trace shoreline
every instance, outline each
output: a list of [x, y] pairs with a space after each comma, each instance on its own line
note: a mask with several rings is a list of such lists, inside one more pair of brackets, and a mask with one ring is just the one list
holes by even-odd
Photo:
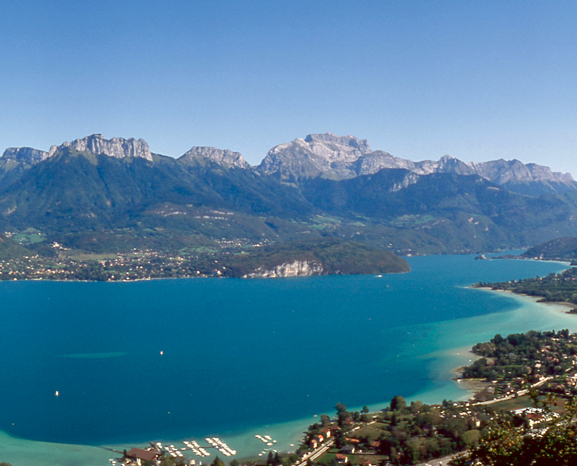
[[[88, 466], [102, 464], [115, 455], [107, 449], [121, 450], [132, 446], [145, 447], [149, 445], [146, 441], [129, 444], [106, 444], [100, 445], [64, 444], [23, 439], [11, 436], [4, 432], [0, 432], [0, 436], [3, 440], [2, 444], [10, 447], [11, 452], [18, 454], [18, 460], [12, 458], [12, 462], [22, 465], [33, 464], [43, 464], [36, 455], [40, 455], [44, 458], [59, 458], [52, 464], [58, 464], [63, 457], [81, 455], [94, 460], [94, 464], [88, 460], [84, 463]], [[285, 431], [285, 435], [293, 439], [284, 442], [280, 441], [272, 448], [278, 448], [279, 452], [295, 452], [303, 430], [319, 419], [311, 416], [310, 418], [297, 420], [266, 426], [250, 428], [246, 431], [228, 435], [220, 435], [227, 443], [232, 444], [240, 451], [236, 459], [259, 458], [254, 445], [263, 446], [254, 442], [254, 433], [268, 433], [275, 437], [277, 432]], [[459, 375], [466, 364], [444, 369], [444, 379], [452, 381], [462, 395], [462, 400], [470, 400], [475, 395], [491, 383], [470, 379], [458, 379]], [[520, 301], [528, 301], [550, 311], [567, 315], [566, 309], [571, 305], [566, 303], [539, 302], [537, 298], [518, 294], [503, 290], [493, 290], [489, 288], [478, 288], [484, 291], [496, 292], [500, 294], [507, 293]], [[465, 362], [479, 358], [471, 350], [472, 346], [453, 348], [446, 352], [444, 356], [439, 355], [436, 357], [453, 358], [458, 358]], [[176, 439], [153, 439], [164, 444], [181, 443], [186, 437]], [[372, 403], [370, 407], [374, 411], [388, 406], [389, 400], [381, 403]], [[420, 399], [422, 393], [418, 393], [410, 399]], [[0, 458], [3, 462], [11, 458]], [[440, 397], [434, 402], [441, 403]], [[294, 447], [290, 446], [293, 442]]]
[[328, 273], [300, 275], [292, 275], [272, 277], [264, 277], [260, 276], [254, 277], [237, 277], [213, 275], [195, 275], [176, 277], [150, 277], [127, 279], [88, 280], [76, 279], [66, 279], [58, 280], [51, 278], [28, 278], [0, 280], [0, 283], [5, 282], [39, 282], [62, 283], [134, 283], [159, 280], [180, 280], [203, 279], [225, 279], [238, 280], [281, 279], [339, 276], [347, 277], [352, 276], [372, 276], [382, 278], [382, 275], [403, 275], [411, 272], [411, 270], [406, 271], [371, 273]]
[[[467, 365], [463, 365], [453, 369], [449, 372], [453, 375], [452, 380], [455, 381], [459, 389], [467, 393], [467, 401], [472, 401], [476, 395], [492, 384], [493, 383], [482, 380], [476, 379], [461, 378], [464, 370]], [[475, 361], [481, 358], [481, 356], [477, 355], [472, 351], [472, 347], [465, 347], [452, 352], [453, 355], [462, 357], [461, 353], [464, 351], [469, 359], [469, 365]]]
[[[41, 466], [47, 464], [53, 465], [60, 464], [72, 464], [71, 460], [66, 461], [67, 455], [85, 458], [82, 463], [88, 466], [95, 464], [105, 464], [108, 458], [115, 456], [105, 449], [111, 446], [119, 451], [123, 449], [116, 447], [122, 444], [94, 445], [64, 444], [27, 440], [5, 436], [10, 439], [0, 443], [5, 447], [0, 455], [7, 457], [0, 457], [0, 461], [8, 461], [23, 466], [30, 464]], [[445, 351], [440, 350], [437, 354], [434, 350], [431, 354], [435, 353], [432, 357], [440, 361], [437, 367], [442, 370], [437, 377], [433, 373], [429, 379], [434, 382], [430, 387], [421, 384], [423, 391], [410, 395], [410, 399], [420, 399], [428, 403], [440, 403], [443, 398], [466, 399], [467, 394], [474, 390], [475, 386], [467, 381], [458, 382], [454, 379], [455, 369], [451, 370], [451, 366], [458, 369], [474, 355], [469, 350], [477, 341], [464, 345], [461, 337], [461, 344], [457, 343], [456, 347]], [[319, 419], [311, 416], [310, 418], [297, 420], [289, 422], [251, 428], [246, 431], [228, 435], [227, 434], [219, 435], [219, 432], [213, 432], [208, 434], [217, 435], [237, 449], [240, 453], [234, 458], [255, 458], [257, 453], [250, 455], [243, 454], [240, 439], [244, 438], [249, 448], [245, 450], [256, 452], [258, 447], [264, 446], [259, 442], [255, 443], [254, 433], [270, 434], [276, 439], [276, 430], [280, 431], [284, 429], [288, 433], [286, 438], [300, 439], [302, 430]], [[470, 328], [476, 330], [484, 327], [484, 323], [494, 322], [496, 313], [472, 317], [462, 318], [471, 321]], [[453, 338], [454, 333], [448, 330], [458, 327], [460, 319], [448, 321], [452, 323], [450, 327], [444, 323], [439, 336], [445, 341], [448, 337]], [[295, 451], [299, 443], [287, 441], [283, 443], [279, 437], [279, 441], [275, 446], [280, 451]], [[381, 409], [389, 405], [390, 399], [381, 403], [371, 403], [370, 408], [376, 410]], [[566, 308], [556, 307], [555, 303], [536, 303], [539, 304], [554, 304], [553, 308], [549, 306], [543, 309], [555, 309], [555, 312], [561, 314]], [[178, 277], [131, 280], [125, 282], [174, 279]], [[534, 303], [537, 301], [533, 298], [512, 294], [516, 299], [529, 300]], [[423, 335], [429, 338], [436, 337], [438, 333], [428, 333], [424, 332]], [[518, 321], [518, 314], [506, 312], [508, 316], [512, 316]], [[146, 443], [135, 442], [130, 446], [147, 445]], [[179, 444], [182, 439], [189, 438], [184, 436], [180, 439], [172, 441]], [[441, 323], [433, 323], [432, 328], [438, 328]], [[167, 444], [162, 438], [146, 440], [157, 440]], [[475, 335], [471, 334], [469, 339], [476, 339]], [[289, 443], [295, 443], [295, 447], [289, 447]], [[15, 458], [11, 453], [18, 454], [19, 458]], [[546, 320], [548, 312], [542, 313]], [[8, 457], [5, 453], [10, 453], [13, 457]], [[457, 391], [464, 396], [455, 395]], [[421, 398], [429, 396], [427, 401]], [[453, 390], [446, 390], [449, 385]], [[503, 332], [513, 333], [507, 329]], [[433, 384], [440, 381], [437, 387]], [[429, 357], [427, 353], [422, 357]], [[451, 393], [447, 397], [445, 393]], [[53, 282], [64, 280], [53, 280]], [[506, 328], [505, 326], [496, 328]], [[169, 445], [171, 440], [167, 440]]]
[[[568, 311], [577, 308], [575, 304], [563, 301], [541, 301], [540, 297], [533, 296], [521, 293], [516, 293], [510, 290], [498, 290], [487, 287], [475, 287], [471, 286], [467, 288], [498, 294], [496, 295], [508, 295], [520, 301], [526, 300], [538, 306], [553, 312], [566, 315], [577, 315]], [[455, 367], [451, 372], [457, 376], [453, 379], [458, 383], [460, 389], [466, 390], [472, 393], [468, 401], [472, 401], [474, 397], [484, 389], [493, 385], [492, 383], [479, 379], [466, 379], [460, 378], [465, 366]], [[467, 349], [468, 353], [475, 359], [479, 359], [482, 357], [472, 353], [472, 347]], [[560, 262], [558, 261], [548, 261], [551, 262]]]
[[[460, 366], [450, 371], [456, 376], [453, 379], [461, 390], [468, 392], [468, 396], [467, 401], [476, 402], [475, 397], [485, 389], [494, 385], [493, 383], [482, 379], [466, 378], [462, 378], [462, 375], [466, 366]], [[471, 363], [481, 358], [481, 356], [475, 354], [470, 347], [466, 350], [471, 359], [469, 360]]]
[[[535, 304], [539, 305], [543, 305], [551, 307], [561, 307], [568, 308], [571, 310], [577, 308], [577, 305], [566, 301], [542, 301], [542, 298], [540, 297], [529, 295], [522, 293], [516, 293], [510, 290], [503, 290], [495, 289], [488, 287], [477, 287], [471, 286], [468, 288], [501, 294], [506, 294], [521, 298], [531, 300]], [[566, 311], [565, 313], [571, 315], [572, 313]]]
[[[146, 448], [150, 446], [150, 441], [137, 441], [126, 443], [117, 443], [93, 445], [61, 443], [27, 439], [14, 436], [4, 431], [0, 431], [0, 461], [5, 461], [22, 466], [32, 466], [48, 464], [52, 465], [61, 464], [75, 464], [81, 456], [83, 466], [100, 466], [108, 463], [110, 459], [122, 456], [122, 451], [133, 447], [140, 448]], [[320, 414], [306, 418], [269, 425], [258, 426], [230, 434], [220, 434], [214, 433], [201, 436], [174, 438], [154, 438], [151, 442], [160, 442], [164, 445], [181, 444], [187, 440], [195, 440], [206, 444], [205, 437], [217, 436], [227, 444], [231, 444], [239, 451], [236, 456], [228, 458], [211, 447], [206, 448], [211, 455], [200, 460], [211, 462], [216, 455], [227, 463], [235, 459], [239, 461], [255, 461], [266, 458], [268, 451], [277, 450], [281, 453], [292, 453], [297, 449], [308, 426], [320, 419]], [[256, 439], [256, 434], [269, 435], [274, 439], [274, 446], [269, 446]], [[198, 461], [195, 455], [190, 456]], [[261, 454], [256, 451], [262, 449]]]

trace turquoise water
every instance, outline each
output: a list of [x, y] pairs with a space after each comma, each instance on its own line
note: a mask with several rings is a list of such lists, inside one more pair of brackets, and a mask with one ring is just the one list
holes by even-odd
[[510, 280], [563, 270], [564, 264], [526, 261], [474, 261], [472, 256], [430, 256], [409, 259], [412, 270], [409, 274], [377, 276], [345, 276], [260, 280], [204, 279], [109, 283], [0, 282], [3, 335], [0, 341], [2, 381], [0, 388], [0, 429], [13, 437], [41, 441], [89, 445], [116, 444], [217, 435], [237, 439], [244, 453], [256, 453], [260, 445], [249, 445], [245, 433], [264, 426], [289, 442], [288, 430], [279, 428], [285, 423], [292, 429], [314, 414], [331, 413], [337, 401], [351, 406], [378, 405], [398, 394], [433, 401], [463, 396], [448, 372], [459, 361], [466, 362], [468, 355], [452, 353], [500, 332], [504, 334], [531, 329], [569, 327], [574, 316], [544, 311], [543, 307], [508, 296], [465, 288], [476, 281]]

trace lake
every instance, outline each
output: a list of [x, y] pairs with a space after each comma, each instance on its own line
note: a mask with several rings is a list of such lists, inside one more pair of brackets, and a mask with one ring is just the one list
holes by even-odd
[[433, 403], [467, 396], [451, 378], [450, 370], [468, 361], [467, 347], [501, 333], [548, 329], [577, 328], [577, 318], [524, 298], [467, 288], [476, 281], [500, 281], [543, 275], [565, 269], [566, 265], [553, 262], [501, 260], [475, 261], [473, 256], [428, 256], [408, 258], [412, 271], [406, 274], [375, 276], [341, 276], [276, 279], [188, 279], [114, 283], [0, 282], [3, 334], [0, 344], [2, 370], [0, 425], [2, 431], [0, 460], [20, 464], [73, 464], [82, 455], [92, 455], [95, 464], [103, 464], [110, 452], [38, 442], [87, 445], [140, 445], [151, 440], [197, 438], [215, 435], [229, 439], [241, 454], [256, 454], [263, 448], [254, 438], [254, 432], [273, 432], [282, 451], [298, 438], [303, 425], [322, 413], [333, 414], [337, 401], [352, 407], [383, 407], [396, 394]]

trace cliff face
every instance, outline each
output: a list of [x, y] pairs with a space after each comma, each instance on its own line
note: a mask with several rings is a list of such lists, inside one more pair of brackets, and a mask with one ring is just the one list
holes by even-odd
[[257, 268], [254, 272], [246, 274], [241, 278], [270, 278], [293, 277], [302, 276], [321, 275], [323, 272], [323, 268], [322, 264], [312, 261], [301, 261], [297, 260], [293, 262], [281, 264], [271, 269], [265, 269], [261, 267]]
[[3, 159], [16, 161], [22, 163], [29, 165], [33, 165], [42, 161], [46, 159], [49, 155], [47, 152], [27, 147], [20, 148], [9, 148], [5, 150], [2, 157]]
[[82, 152], [89, 152], [99, 155], [101, 154], [116, 158], [133, 157], [138, 157], [143, 158], [149, 161], [153, 160], [151, 152], [147, 143], [141, 139], [136, 140], [133, 138], [128, 139], [120, 138], [105, 139], [101, 134], [95, 134], [90, 136], [70, 142], [66, 142], [58, 146], [51, 146], [49, 153], [50, 157], [56, 153], [59, 149], [68, 148]]
[[181, 156], [178, 160], [184, 163], [188, 163], [195, 160], [202, 159], [208, 159], [221, 165], [247, 169], [251, 167], [244, 159], [241, 154], [227, 149], [223, 150], [212, 147], [192, 147], [191, 149]]
[[298, 138], [288, 143], [278, 145], [270, 150], [257, 169], [264, 174], [272, 175], [283, 181], [291, 183], [300, 178], [312, 178], [320, 176], [332, 179], [344, 179], [353, 177], [357, 175], [353, 165], [363, 155], [371, 152], [368, 142], [352, 136], [337, 136], [330, 133], [324, 134], [312, 134], [303, 139]]
[[24, 172], [41, 162], [47, 159], [49, 155], [48, 152], [26, 147], [20, 148], [7, 148], [0, 159], [0, 186], [5, 187], [9, 186], [20, 178]]
[[[284, 183], [299, 186], [302, 180], [318, 178], [337, 180], [344, 180], [366, 175], [373, 175], [384, 169], [403, 169], [420, 176], [441, 173], [450, 173], [460, 175], [477, 175], [514, 192], [534, 196], [539, 196], [546, 193], [561, 193], [577, 189], [577, 184], [568, 173], [553, 172], [547, 167], [534, 164], [524, 164], [517, 160], [500, 160], [478, 163], [467, 163], [446, 155], [437, 161], [427, 160], [415, 162], [397, 157], [380, 150], [372, 151], [367, 141], [351, 136], [337, 136], [330, 133], [309, 135], [304, 139], [296, 139], [291, 142], [278, 145], [271, 150], [256, 169], [262, 173], [273, 176]], [[416, 178], [412, 177], [407, 184], [412, 184]]]

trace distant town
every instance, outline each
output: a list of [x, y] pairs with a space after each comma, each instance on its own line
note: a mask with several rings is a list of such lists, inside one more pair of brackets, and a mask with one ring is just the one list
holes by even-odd
[[[193, 249], [169, 250], [136, 249], [126, 252], [88, 253], [64, 247], [59, 242], [52, 242], [49, 248], [43, 248], [43, 254], [30, 253], [8, 258], [0, 258], [0, 280], [68, 280], [91, 281], [125, 281], [167, 278], [214, 277], [266, 277], [347, 274], [373, 274], [406, 272], [410, 270], [406, 261], [387, 251], [378, 250], [359, 243], [334, 239], [324, 239], [291, 242], [282, 244], [270, 244], [266, 241], [253, 243], [237, 240], [233, 241], [223, 240], [218, 248], [198, 247]], [[27, 236], [28, 241], [39, 234], [35, 233]]]

